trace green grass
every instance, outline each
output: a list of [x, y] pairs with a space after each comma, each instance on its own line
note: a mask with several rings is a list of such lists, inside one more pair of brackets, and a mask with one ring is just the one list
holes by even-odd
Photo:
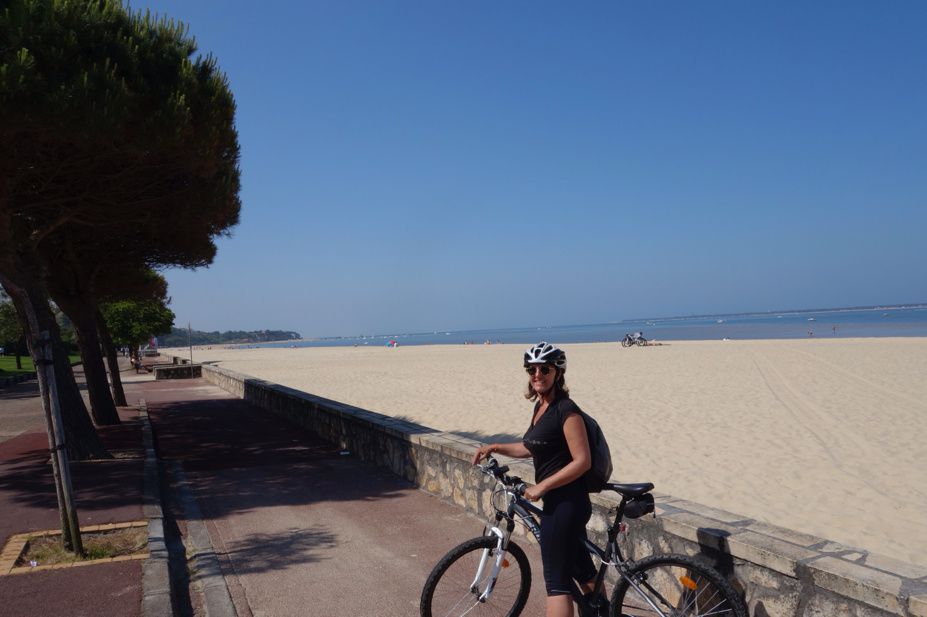
[[[9, 355], [4, 355], [0, 357], [0, 375], [9, 376], [24, 373], [33, 373], [34, 369], [31, 357], [27, 356], [21, 356], [22, 370], [16, 369], [16, 361], [15, 356]], [[80, 355], [72, 354], [68, 357], [72, 364], [80, 362]]]

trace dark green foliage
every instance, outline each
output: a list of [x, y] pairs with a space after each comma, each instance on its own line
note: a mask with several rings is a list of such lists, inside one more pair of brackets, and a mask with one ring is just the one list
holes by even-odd
[[[15, 305], [0, 291], [0, 347], [4, 351], [0, 355], [0, 359], [5, 355], [13, 356], [13, 363], [0, 368], [0, 372], [15, 370], [20, 371], [24, 370], [23, 356], [27, 356], [28, 352], [23, 329], [19, 321]], [[26, 372], [30, 372], [31, 362], [26, 365]]]
[[149, 301], [123, 300], [103, 305], [101, 311], [114, 343], [120, 346], [126, 346], [134, 348], [148, 341], [151, 336], [159, 336], [171, 331], [175, 317], [174, 313], [162, 303], [157, 301]]
[[213, 236], [225, 234], [238, 221], [238, 147], [234, 121], [234, 103], [226, 79], [212, 58], [192, 57], [196, 49], [184, 26], [127, 12], [119, 1], [84, 1], [12, 0], [0, 13], [0, 116], [0, 209], [10, 213], [14, 238], [36, 246], [50, 239], [47, 258], [87, 259], [84, 249], [104, 250], [108, 255], [137, 256], [148, 265], [205, 266], [215, 254]]
[[69, 353], [73, 352], [77, 350], [77, 337], [72, 323], [68, 316], [58, 308], [53, 306], [53, 310], [55, 317], [60, 329], [60, 337], [62, 342], [67, 346]]
[[10, 353], [21, 344], [23, 337], [23, 331], [14, 306], [9, 300], [0, 299], [0, 347], [4, 348]]
[[188, 334], [187, 329], [173, 328], [170, 334], [159, 337], [159, 346], [170, 347], [183, 347], [189, 344], [200, 345], [271, 342], [290, 340], [301, 338], [299, 333], [291, 331], [264, 330], [258, 331], [229, 331], [221, 332], [217, 331], [207, 332], [193, 330]]
[[95, 298], [102, 302], [130, 299], [137, 300], [151, 300], [169, 304], [170, 300], [167, 294], [167, 282], [163, 275], [149, 268], [138, 268], [127, 262], [122, 263], [118, 261], [101, 270], [95, 278], [94, 292]]

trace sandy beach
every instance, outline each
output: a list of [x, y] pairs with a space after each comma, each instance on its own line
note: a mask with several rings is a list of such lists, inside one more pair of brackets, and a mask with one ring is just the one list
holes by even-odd
[[[569, 360], [567, 379], [574, 400], [602, 424], [613, 450], [616, 481], [653, 481], [659, 491], [921, 565], [927, 565], [927, 353], [927, 338], [870, 339], [670, 342], [661, 346], [624, 349], [614, 343], [563, 345]], [[532, 406], [522, 395], [527, 380], [520, 364], [524, 345], [241, 349], [195, 349], [195, 361], [218, 360], [221, 366], [336, 400], [487, 441], [517, 440], [526, 429]]]

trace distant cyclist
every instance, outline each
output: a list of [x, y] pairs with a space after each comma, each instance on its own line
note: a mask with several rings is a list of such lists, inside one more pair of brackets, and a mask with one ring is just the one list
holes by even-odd
[[591, 515], [591, 503], [582, 476], [591, 466], [592, 459], [586, 429], [578, 407], [571, 399], [565, 382], [566, 356], [562, 350], [546, 342], [539, 342], [524, 353], [524, 366], [529, 376], [525, 397], [535, 403], [531, 422], [521, 442], [497, 443], [481, 446], [474, 455], [473, 465], [494, 452], [516, 458], [533, 458], [536, 484], [525, 491], [525, 497], [532, 501], [544, 500], [541, 521], [541, 550], [547, 598], [546, 617], [573, 617], [572, 580], [576, 580], [588, 595], [594, 588], [596, 570], [589, 552], [582, 546], [582, 539], [586, 537], [586, 525]]

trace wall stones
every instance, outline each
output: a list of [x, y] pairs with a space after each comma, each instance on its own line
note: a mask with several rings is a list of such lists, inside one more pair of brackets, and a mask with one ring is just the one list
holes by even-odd
[[173, 364], [169, 365], [154, 365], [153, 369], [155, 380], [173, 379], [184, 379], [197, 378], [201, 377], [201, 365], [178, 365]]

